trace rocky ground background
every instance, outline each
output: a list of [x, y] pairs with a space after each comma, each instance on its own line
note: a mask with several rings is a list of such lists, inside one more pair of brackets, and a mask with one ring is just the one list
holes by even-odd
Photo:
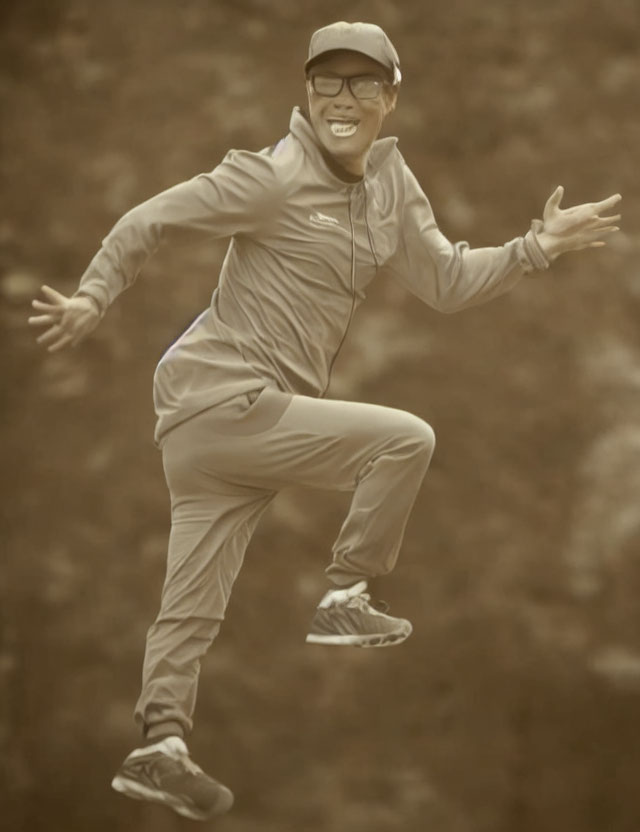
[[310, 31], [335, 19], [371, 19], [387, 29], [401, 54], [405, 79], [398, 108], [388, 127], [428, 193], [445, 234], [477, 245], [498, 244], [524, 232], [557, 183], [565, 185], [567, 205], [623, 192], [624, 232], [603, 250], [575, 253], [494, 303], [451, 316], [436, 314], [387, 281], [375, 285], [337, 365], [331, 395], [405, 407], [431, 422], [439, 439], [436, 455], [409, 526], [399, 567], [383, 584], [382, 594], [415, 624], [414, 636], [400, 649], [357, 652], [305, 647], [303, 639], [312, 608], [324, 585], [322, 569], [346, 508], [345, 496], [292, 489], [275, 500], [251, 544], [222, 635], [204, 665], [192, 750], [196, 759], [236, 790], [237, 807], [214, 826], [225, 832], [636, 832], [640, 827], [640, 510], [640, 328], [638, 117], [640, 7], [636, 0], [357, 2], [281, 0], [161, 0], [133, 3], [123, 0], [13, 0], [1, 10], [0, 304], [2, 349], [2, 621], [0, 725], [3, 827], [26, 832], [187, 829], [189, 822], [111, 793], [109, 777], [137, 738], [132, 721], [146, 629], [156, 613], [164, 566], [169, 511], [159, 455], [152, 443], [151, 378], [159, 355], [209, 301], [224, 248], [211, 246], [159, 253], [84, 346], [52, 356], [40, 350], [26, 324], [30, 302], [44, 281], [70, 294], [104, 234], [125, 210], [166, 187], [216, 165], [229, 147], [260, 149], [286, 132], [291, 106], [304, 100], [301, 70]]

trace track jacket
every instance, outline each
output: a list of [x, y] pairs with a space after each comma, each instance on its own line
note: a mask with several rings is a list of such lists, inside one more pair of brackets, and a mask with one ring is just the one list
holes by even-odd
[[285, 391], [319, 397], [327, 393], [332, 365], [343, 343], [355, 311], [364, 298], [367, 286], [380, 270], [386, 272], [431, 307], [448, 313], [492, 299], [510, 289], [526, 273], [549, 265], [532, 231], [499, 247], [470, 249], [466, 242], [451, 244], [437, 228], [430, 204], [398, 150], [395, 138], [380, 139], [373, 144], [364, 177], [358, 182], [344, 182], [329, 168], [311, 125], [298, 107], [292, 113], [289, 134], [273, 147], [257, 152], [231, 150], [215, 169], [169, 189], [132, 209], [116, 223], [83, 276], [76, 294], [92, 297], [103, 314], [116, 297], [134, 282], [147, 258], [161, 245], [196, 235], [231, 239], [211, 304], [161, 357], [154, 378], [154, 402], [158, 419], [155, 434], [157, 445], [172, 427], [208, 408], [241, 394], [273, 386]]

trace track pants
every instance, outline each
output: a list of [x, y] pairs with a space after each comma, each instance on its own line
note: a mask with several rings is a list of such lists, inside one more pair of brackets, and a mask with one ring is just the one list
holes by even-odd
[[245, 550], [262, 513], [279, 490], [292, 484], [353, 492], [350, 508], [333, 547], [333, 558], [325, 573], [334, 585], [343, 586], [389, 572], [396, 563], [407, 520], [433, 453], [435, 441], [431, 426], [410, 413], [378, 405], [310, 398], [266, 388], [258, 394], [242, 396], [197, 415], [170, 431], [163, 444], [163, 464], [171, 498], [172, 519], [166, 576], [158, 618], [148, 631], [141, 694], [136, 707], [135, 719], [149, 739], [168, 733], [187, 734], [191, 729], [201, 659], [219, 631], [234, 581], [242, 565]]

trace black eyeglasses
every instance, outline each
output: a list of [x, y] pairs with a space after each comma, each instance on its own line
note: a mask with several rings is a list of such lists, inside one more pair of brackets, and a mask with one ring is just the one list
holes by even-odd
[[313, 89], [317, 94], [326, 97], [337, 97], [344, 87], [345, 82], [353, 96], [357, 99], [368, 100], [377, 98], [382, 90], [385, 82], [374, 76], [353, 76], [347, 77], [332, 75], [313, 74], [309, 78]]

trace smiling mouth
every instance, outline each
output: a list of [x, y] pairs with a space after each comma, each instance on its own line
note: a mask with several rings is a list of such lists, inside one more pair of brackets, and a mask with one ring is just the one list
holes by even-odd
[[359, 122], [356, 120], [348, 120], [328, 119], [329, 127], [333, 135], [337, 137], [349, 137], [355, 134], [357, 130]]

